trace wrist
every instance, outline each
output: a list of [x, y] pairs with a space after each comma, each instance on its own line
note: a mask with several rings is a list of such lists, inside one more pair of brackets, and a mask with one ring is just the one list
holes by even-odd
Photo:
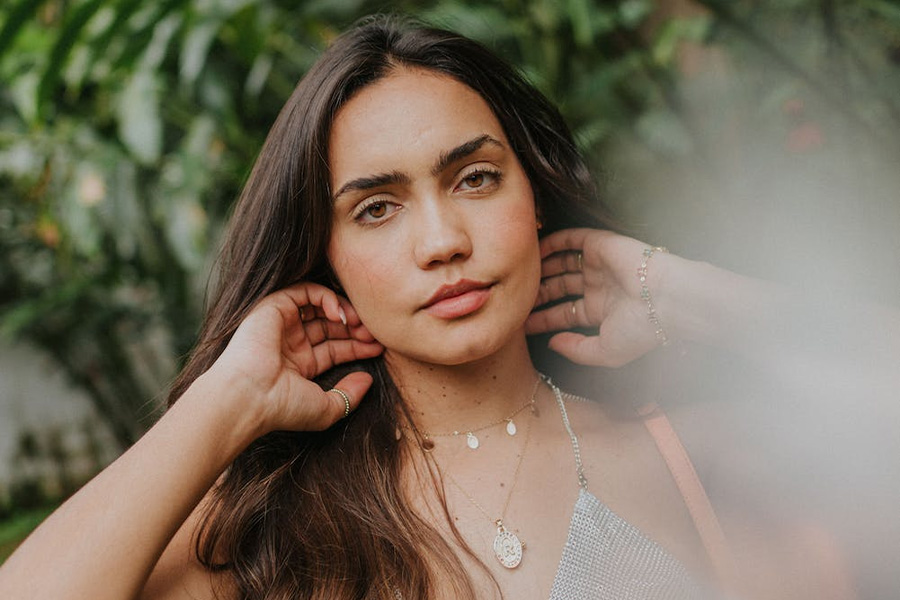
[[738, 334], [744, 312], [742, 306], [749, 298], [743, 291], [745, 284], [744, 278], [706, 262], [695, 261], [672, 255], [661, 255], [653, 259], [659, 258], [658, 291], [653, 295], [661, 321], [670, 338], [717, 347], [728, 347]]
[[254, 393], [252, 384], [242, 377], [233, 375], [224, 376], [213, 367], [198, 377], [179, 400], [177, 404], [188, 402], [197, 410], [206, 415], [221, 432], [225, 450], [234, 457], [256, 439], [266, 433], [264, 416], [260, 402], [254, 402]]
[[700, 343], [711, 343], [716, 334], [712, 333], [710, 307], [706, 299], [709, 292], [702, 289], [710, 286], [707, 282], [714, 268], [710, 264], [691, 260], [667, 253], [655, 253], [648, 268], [647, 285], [652, 295], [652, 301], [659, 323], [668, 339]]

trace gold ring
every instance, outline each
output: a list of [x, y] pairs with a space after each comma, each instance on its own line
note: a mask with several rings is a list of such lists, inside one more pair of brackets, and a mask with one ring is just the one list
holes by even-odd
[[340, 395], [344, 402], [344, 413], [343, 418], [348, 417], [351, 411], [350, 406], [350, 398], [348, 394], [342, 390], [337, 388], [333, 388], [328, 391], [330, 392], [334, 392]]
[[299, 317], [301, 322], [305, 321], [304, 320], [304, 308], [305, 307], [301, 306], [299, 308]]

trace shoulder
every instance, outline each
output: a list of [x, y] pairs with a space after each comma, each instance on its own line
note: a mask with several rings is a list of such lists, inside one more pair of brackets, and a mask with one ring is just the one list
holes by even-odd
[[652, 436], [645, 425], [644, 418], [634, 410], [614, 408], [602, 402], [586, 400], [564, 395], [566, 409], [579, 443], [589, 490], [615, 513], [636, 527], [675, 556], [694, 573], [705, 575], [707, 568], [702, 557], [703, 553], [693, 521], [669, 469]]
[[160, 557], [140, 595], [141, 600], [169, 600], [189, 598], [193, 600], [228, 600], [237, 597], [237, 591], [228, 572], [215, 573], [208, 570], [199, 562], [195, 550], [196, 536], [205, 514], [206, 502], [204, 501], [193, 512], [180, 528]]

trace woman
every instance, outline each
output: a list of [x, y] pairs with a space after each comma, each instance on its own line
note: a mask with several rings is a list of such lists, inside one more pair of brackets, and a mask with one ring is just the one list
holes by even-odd
[[705, 549], [706, 540], [641, 418], [620, 418], [601, 403], [580, 402], [537, 374], [547, 353], [529, 352], [525, 334], [602, 327], [599, 337], [566, 331], [550, 338], [551, 349], [579, 364], [617, 366], [633, 360], [673, 337], [740, 345], [746, 340], [729, 326], [746, 306], [720, 307], [721, 296], [696, 290], [750, 290], [754, 283], [609, 232], [610, 217], [596, 211], [595, 188], [560, 116], [544, 98], [492, 54], [461, 36], [378, 18], [337, 39], [299, 85], [274, 125], [238, 204], [222, 255], [220, 285], [193, 356], [172, 389], [170, 410], [137, 444], [59, 509], [25, 543], [0, 571], [0, 594], [5, 598], [258, 598], [661, 597], [712, 597], [728, 564]]

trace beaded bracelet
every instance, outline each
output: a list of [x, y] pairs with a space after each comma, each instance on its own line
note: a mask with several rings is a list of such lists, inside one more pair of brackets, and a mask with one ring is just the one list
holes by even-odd
[[655, 328], [655, 334], [657, 339], [661, 345], [665, 346], [669, 344], [669, 340], [665, 331], [656, 312], [647, 283], [647, 272], [648, 262], [655, 252], [668, 253], [667, 249], [663, 247], [651, 247], [644, 249], [641, 265], [638, 270], [638, 275], [641, 286], [641, 297], [646, 302], [648, 310], [648, 319]]

